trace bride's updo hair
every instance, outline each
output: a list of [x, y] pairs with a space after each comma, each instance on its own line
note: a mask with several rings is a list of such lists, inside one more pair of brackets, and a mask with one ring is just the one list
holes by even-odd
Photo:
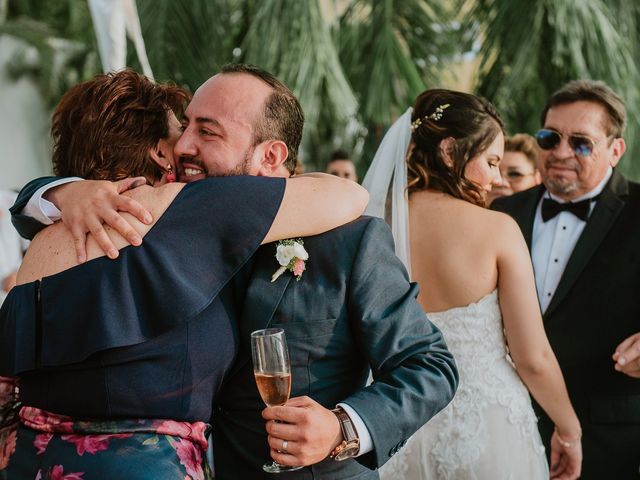
[[[408, 172], [408, 189], [410, 193], [428, 188], [444, 192], [452, 196], [481, 206], [485, 205], [484, 195], [479, 187], [464, 177], [465, 168], [468, 162], [488, 148], [495, 139], [499, 132], [504, 132], [504, 124], [494, 106], [485, 99], [466, 93], [442, 89], [432, 89], [424, 92], [416, 99], [412, 116], [412, 142], [407, 160]], [[442, 156], [440, 146], [441, 141], [448, 138], [453, 138], [451, 154], [453, 166], [447, 166]]]

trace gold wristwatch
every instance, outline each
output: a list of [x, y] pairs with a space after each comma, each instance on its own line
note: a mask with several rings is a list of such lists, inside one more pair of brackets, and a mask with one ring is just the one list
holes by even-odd
[[343, 437], [343, 441], [330, 453], [329, 457], [337, 461], [342, 461], [356, 456], [360, 448], [360, 442], [355, 428], [349, 416], [342, 407], [338, 407], [335, 409], [331, 410], [337, 417], [339, 421]]

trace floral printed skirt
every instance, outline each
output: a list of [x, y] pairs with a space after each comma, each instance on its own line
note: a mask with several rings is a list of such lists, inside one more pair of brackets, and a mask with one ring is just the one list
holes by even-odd
[[213, 478], [206, 459], [208, 424], [201, 422], [192, 423], [153, 419], [116, 420], [110, 421], [82, 421], [30, 407], [21, 407], [16, 413], [12, 422], [6, 410], [0, 431], [0, 480], [79, 480], [112, 479], [204, 480]]

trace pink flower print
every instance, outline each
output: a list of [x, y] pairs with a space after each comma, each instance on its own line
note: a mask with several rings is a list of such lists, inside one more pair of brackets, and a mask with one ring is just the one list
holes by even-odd
[[10, 458], [14, 453], [16, 448], [17, 430], [8, 428], [0, 433], [0, 471], [8, 466]]
[[115, 438], [126, 438], [131, 436], [134, 434], [129, 433], [127, 434], [91, 435], [64, 435], [60, 438], [76, 445], [77, 454], [81, 456], [86, 452], [93, 454], [108, 449], [110, 439]]
[[47, 476], [47, 480], [83, 480], [82, 476], [84, 475], [84, 472], [79, 472], [71, 473], [64, 475], [63, 465], [57, 465], [52, 468], [51, 473]]
[[175, 436], [190, 440], [200, 446], [201, 450], [206, 450], [208, 447], [208, 443], [206, 439], [205, 433], [208, 427], [206, 423], [202, 422], [196, 422], [192, 423], [186, 422], [179, 422], [171, 420], [167, 420], [163, 421], [155, 421], [154, 426], [155, 432], [158, 434]]
[[5, 405], [16, 400], [18, 387], [18, 382], [17, 378], [0, 376], [0, 407]]
[[176, 451], [181, 464], [185, 467], [187, 473], [191, 478], [193, 480], [204, 480], [204, 472], [202, 468], [202, 457], [201, 450], [192, 442], [181, 438], [176, 444]]
[[41, 434], [37, 434], [34, 441], [34, 445], [38, 451], [37, 450], [37, 455], [41, 455], [45, 452], [48, 445], [54, 434], [48, 433], [43, 433]]
[[293, 273], [296, 277], [300, 277], [305, 270], [305, 261], [301, 259], [296, 259], [296, 260], [293, 266]]

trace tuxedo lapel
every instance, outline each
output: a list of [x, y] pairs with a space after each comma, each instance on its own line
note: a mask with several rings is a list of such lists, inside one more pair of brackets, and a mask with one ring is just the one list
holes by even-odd
[[531, 251], [533, 227], [536, 212], [539, 201], [544, 192], [544, 187], [541, 185], [531, 190], [530, 194], [522, 197], [522, 204], [521, 208], [514, 209], [511, 213], [512, 217], [516, 220], [520, 227], [529, 249]]
[[554, 295], [545, 313], [545, 317], [550, 316], [557, 306], [561, 303], [588, 263], [592, 256], [603, 240], [624, 206], [624, 202], [620, 197], [628, 194], [628, 185], [625, 179], [614, 172], [608, 186], [603, 190], [585, 227], [570, 257]]

